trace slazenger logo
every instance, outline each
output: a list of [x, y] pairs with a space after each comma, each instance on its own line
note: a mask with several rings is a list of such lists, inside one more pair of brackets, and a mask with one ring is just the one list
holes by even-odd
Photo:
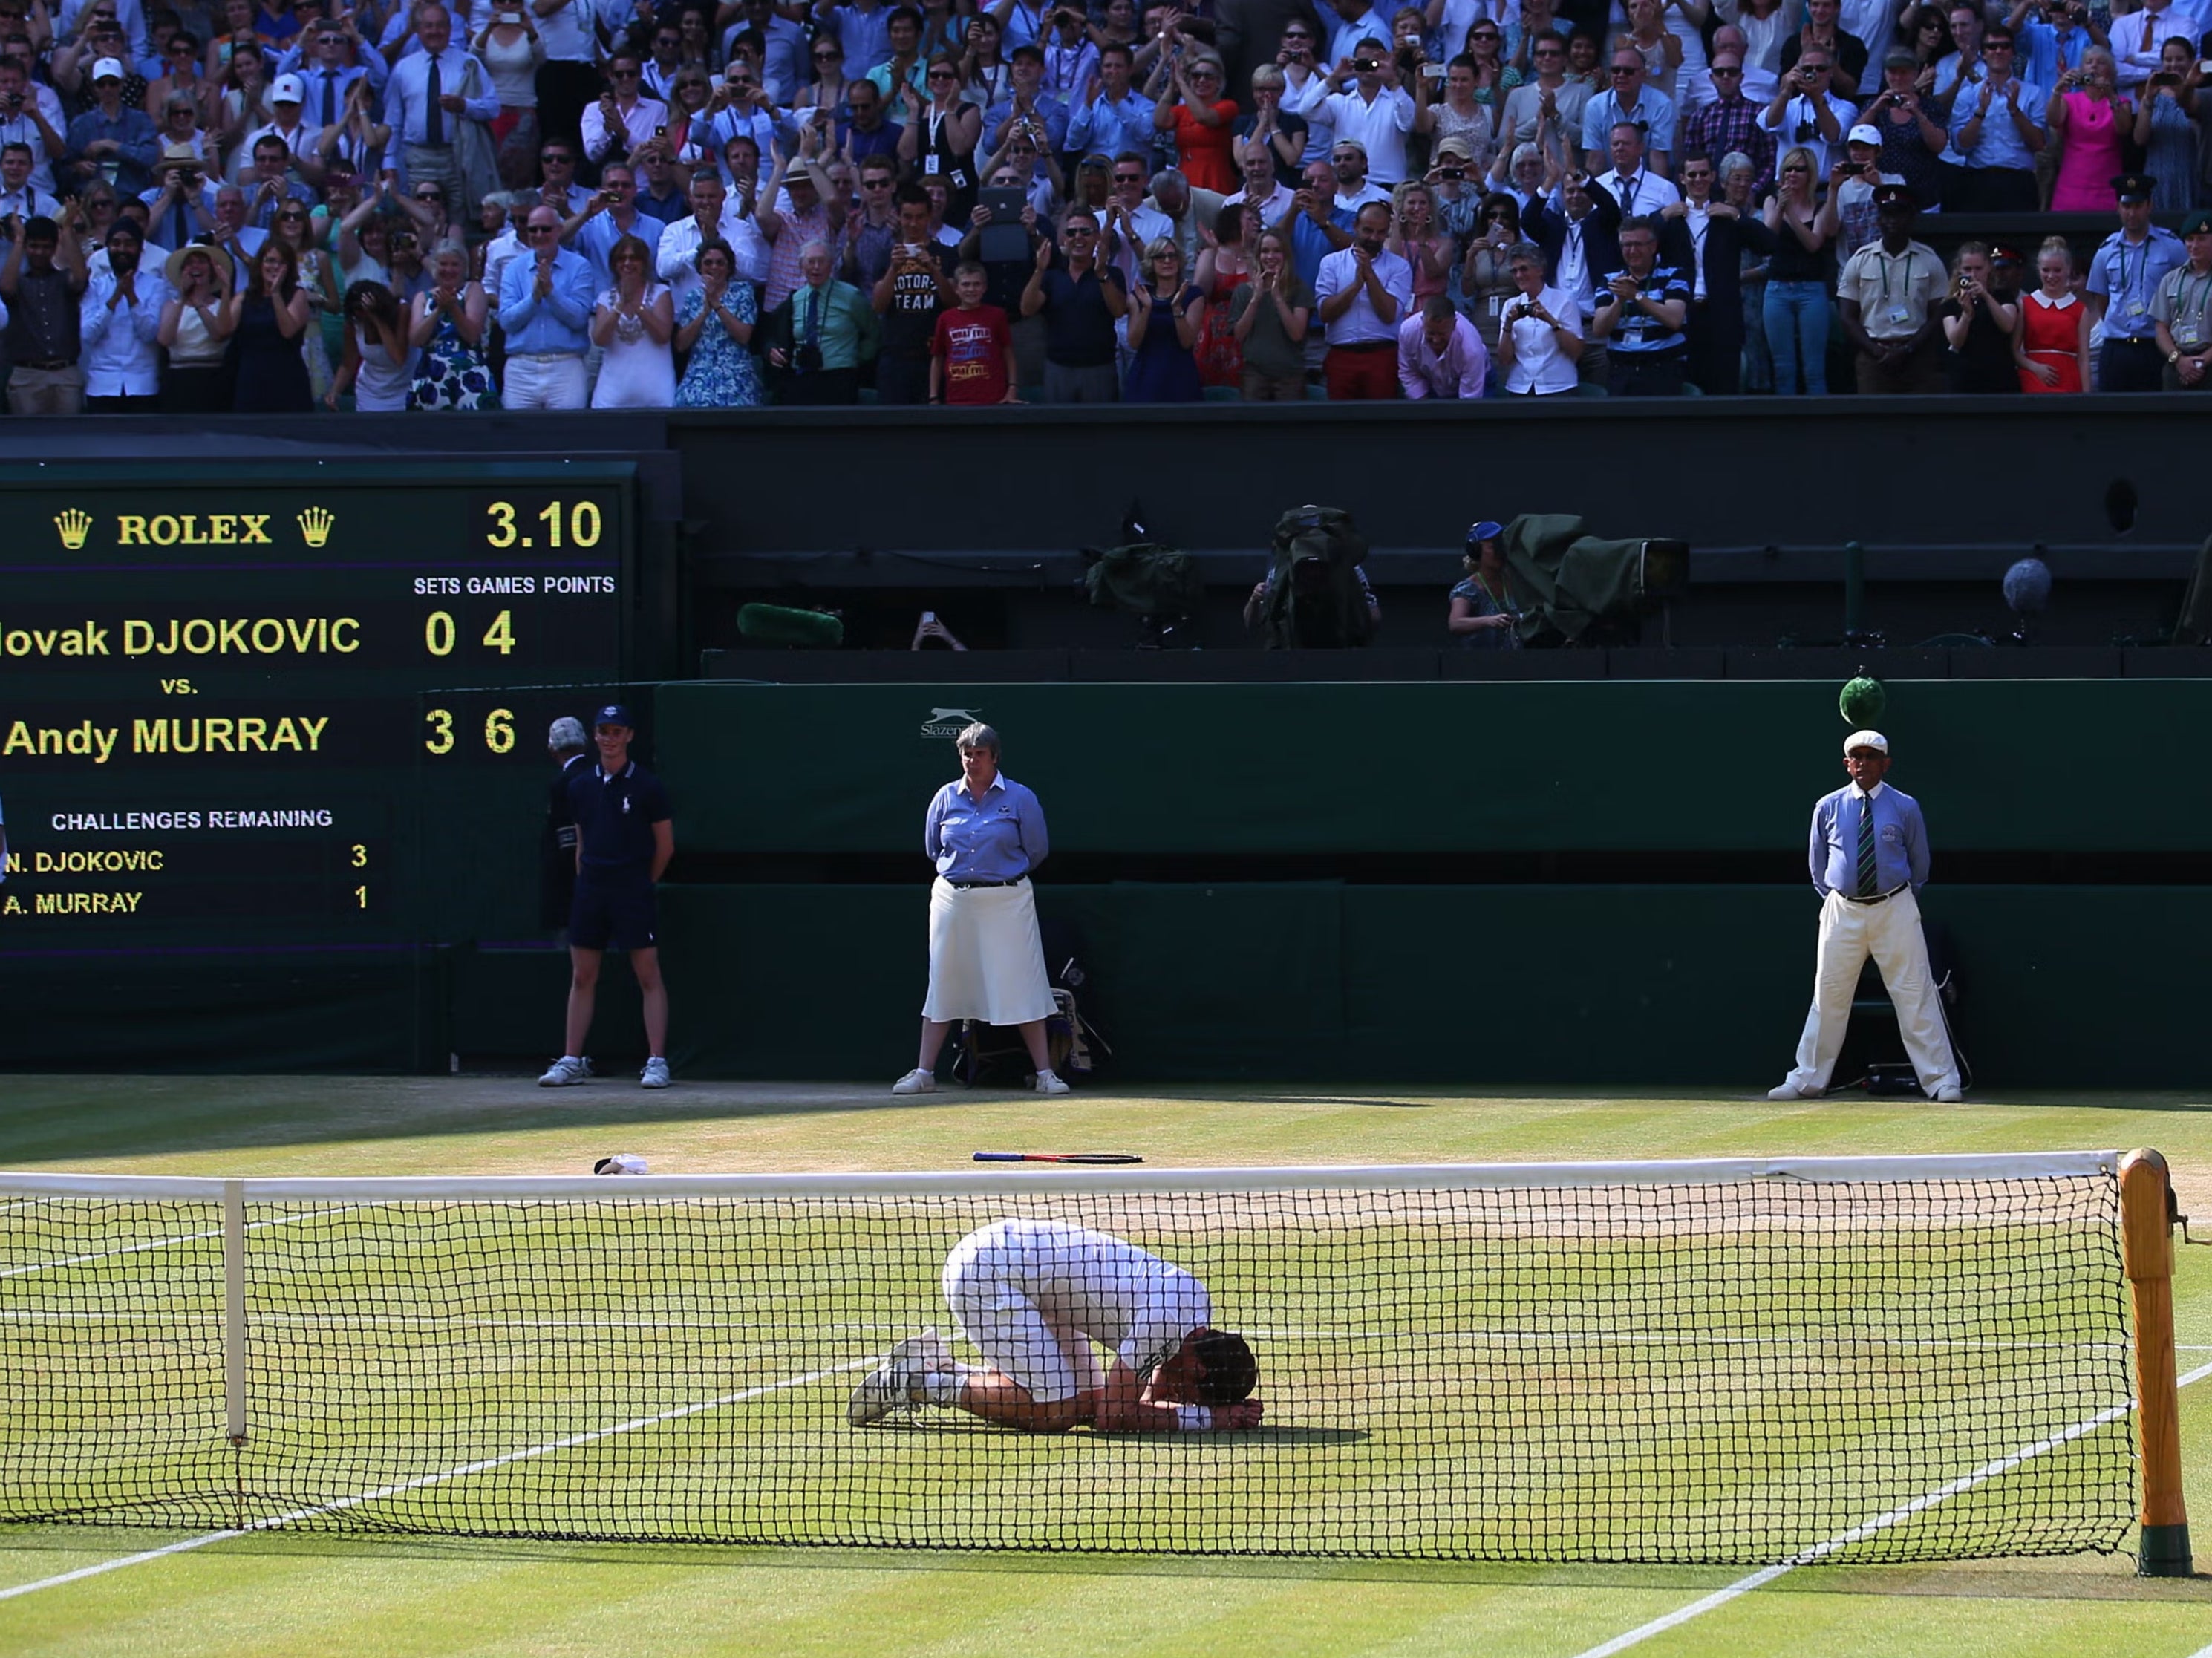
[[933, 708], [919, 731], [923, 738], [954, 738], [968, 726], [981, 721], [981, 711], [964, 708]]

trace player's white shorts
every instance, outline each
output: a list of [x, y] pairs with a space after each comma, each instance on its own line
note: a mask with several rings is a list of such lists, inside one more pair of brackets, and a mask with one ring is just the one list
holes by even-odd
[[1089, 1339], [1069, 1325], [1042, 1312], [1007, 1272], [1003, 1244], [987, 1229], [963, 1241], [947, 1260], [942, 1277], [943, 1294], [963, 1333], [979, 1348], [989, 1366], [1022, 1385], [1037, 1404], [1056, 1403], [1104, 1387], [1106, 1369]]

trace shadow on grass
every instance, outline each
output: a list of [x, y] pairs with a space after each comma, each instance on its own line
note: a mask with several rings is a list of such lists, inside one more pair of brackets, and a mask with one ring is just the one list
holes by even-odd
[[[890, 1096], [887, 1083], [752, 1083], [683, 1080], [671, 1091], [646, 1092], [619, 1074], [580, 1088], [541, 1091], [529, 1075], [415, 1078], [15, 1076], [0, 1090], [0, 1167], [235, 1149], [597, 1128], [617, 1132], [659, 1126], [890, 1111], [907, 1116], [1018, 1105], [1029, 1096], [1018, 1090], [946, 1089], [920, 1100]], [[1428, 1110], [1455, 1105], [1669, 1106], [1733, 1112], [1764, 1099], [1672, 1087], [1592, 1091], [1555, 1086], [1446, 1087], [1430, 1098], [1401, 1098], [1405, 1091], [1305, 1090], [1278, 1083], [1080, 1089], [1071, 1106], [1099, 1109], [1265, 1106]], [[2196, 1115], [2212, 1113], [2212, 1101], [2199, 1094], [2049, 1091], [1975, 1098], [1942, 1111], [2070, 1109]], [[1875, 1102], [1843, 1095], [1826, 1102], [1835, 1108], [1929, 1109], [1920, 1102]]]
[[[945, 1573], [995, 1576], [1310, 1581], [1702, 1593], [1739, 1580], [1747, 1566], [1674, 1566], [1624, 1564], [1370, 1559], [1264, 1555], [1182, 1555], [844, 1546], [794, 1546], [428, 1537], [283, 1530], [252, 1533], [217, 1545], [222, 1553], [276, 1558], [324, 1558], [352, 1564], [408, 1563], [713, 1571]], [[1887, 1566], [1824, 1565], [1792, 1572], [1760, 1593], [2032, 1601], [2099, 1601], [2212, 1605], [2212, 1575], [2177, 1580], [2132, 1576], [2124, 1561], [2085, 1557], [2078, 1562], [1983, 1562]], [[42, 1527], [30, 1531], [0, 1530], [0, 1561], [47, 1553], [120, 1555], [179, 1540], [182, 1533]]]

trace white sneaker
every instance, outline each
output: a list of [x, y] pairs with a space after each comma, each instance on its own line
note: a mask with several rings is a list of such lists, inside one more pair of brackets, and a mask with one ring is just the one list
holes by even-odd
[[1946, 1083], [1938, 1086], [1932, 1096], [1936, 1102], [1960, 1102], [1963, 1099], [1963, 1090], [1957, 1083]]
[[949, 1351], [933, 1327], [895, 1344], [882, 1363], [857, 1386], [848, 1399], [848, 1422], [855, 1427], [872, 1425], [898, 1412], [909, 1410], [921, 1402], [921, 1380], [926, 1374], [954, 1369]]
[[1801, 1086], [1792, 1082], [1786, 1081], [1768, 1092], [1767, 1098], [1776, 1101], [1786, 1101], [1802, 1099], [1816, 1099], [1823, 1096], [1825, 1090]]
[[937, 1083], [933, 1072], [918, 1067], [904, 1075], [893, 1084], [890, 1091], [895, 1096], [911, 1096], [936, 1091]]
[[648, 1089], [663, 1089], [671, 1085], [672, 1078], [666, 1058], [654, 1057], [647, 1060], [641, 1073], [640, 1086]]
[[1043, 1095], [1065, 1095], [1071, 1091], [1070, 1085], [1049, 1067], [1036, 1073], [1035, 1086], [1036, 1091]]
[[578, 1084], [588, 1080], [592, 1073], [589, 1060], [574, 1056], [565, 1056], [556, 1060], [538, 1079], [538, 1085], [544, 1087], [562, 1087]]

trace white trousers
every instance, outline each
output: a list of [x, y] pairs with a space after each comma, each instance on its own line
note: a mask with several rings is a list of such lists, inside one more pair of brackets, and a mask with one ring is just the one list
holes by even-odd
[[509, 355], [505, 363], [501, 388], [501, 406], [507, 410], [538, 409], [580, 410], [587, 406], [589, 388], [582, 355], [550, 354], [544, 355]]
[[1845, 1035], [1854, 993], [1864, 963], [1871, 954], [1896, 1009], [1900, 1034], [1923, 1091], [1932, 1096], [1939, 1087], [1957, 1084], [1956, 1066], [1932, 979], [1916, 896], [1909, 888], [1881, 903], [1859, 904], [1832, 892], [1824, 900], [1820, 917], [1814, 997], [1788, 1082], [1802, 1089], [1826, 1088]]

